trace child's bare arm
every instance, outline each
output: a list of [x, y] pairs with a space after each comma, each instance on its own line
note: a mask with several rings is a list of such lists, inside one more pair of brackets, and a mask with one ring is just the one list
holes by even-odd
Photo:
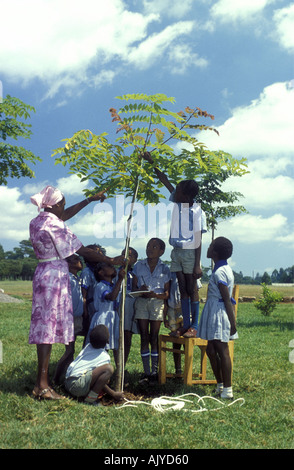
[[231, 326], [231, 335], [235, 334], [237, 330], [236, 329], [236, 322], [234, 309], [230, 296], [229, 291], [227, 286], [219, 282], [218, 286], [221, 294], [221, 296], [224, 302], [226, 310]]
[[201, 257], [201, 243], [198, 248], [195, 249], [195, 260], [193, 272], [193, 276], [196, 280], [197, 279], [201, 278], [202, 274], [203, 274], [202, 271], [200, 263]]
[[156, 293], [152, 291], [150, 291], [147, 293], [142, 295], [143, 297], [148, 298], [155, 298], [163, 300], [167, 300], [169, 296], [170, 284], [170, 282], [167, 282], [164, 286], [164, 292], [162, 293]]
[[124, 395], [123, 392], [117, 392], [113, 390], [107, 385], [105, 385], [103, 389], [104, 393], [105, 392], [117, 401], [124, 399]]
[[112, 301], [116, 299], [120, 291], [121, 285], [125, 275], [125, 270], [123, 269], [119, 270], [118, 279], [112, 291], [109, 293], [105, 295], [105, 299], [108, 300]]
[[[153, 167], [154, 171], [159, 180], [170, 192], [171, 193], [173, 192], [175, 188], [174, 187], [170, 182], [165, 174], [162, 172], [156, 167]], [[145, 152], [142, 157], [150, 163], [153, 164], [154, 162], [149, 152]]]

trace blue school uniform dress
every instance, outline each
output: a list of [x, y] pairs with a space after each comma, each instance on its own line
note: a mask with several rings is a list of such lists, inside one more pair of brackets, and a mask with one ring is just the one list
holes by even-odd
[[94, 273], [94, 268], [87, 264], [87, 266], [82, 270], [81, 274], [82, 284], [82, 288], [86, 289], [87, 293], [86, 301], [87, 307], [88, 312], [90, 320], [91, 320], [95, 312], [94, 305], [93, 300], [94, 302], [94, 287], [97, 281], [96, 280]]
[[[238, 332], [232, 336], [230, 334], [230, 324], [223, 300], [222, 299], [218, 285], [221, 283], [227, 286], [231, 297], [232, 295], [234, 284], [234, 276], [232, 270], [225, 259], [216, 262], [208, 285], [207, 298], [200, 320], [197, 336], [203, 339], [210, 340], [219, 340], [223, 342], [228, 342], [229, 340], [238, 338]], [[234, 299], [231, 298], [232, 303], [235, 303]]]
[[124, 330], [126, 330], [130, 331], [134, 334], [139, 334], [139, 330], [137, 322], [135, 319], [135, 303], [136, 299], [131, 297], [129, 294], [132, 290], [133, 277], [134, 277], [132, 268], [127, 273], [126, 297], [125, 299], [124, 320]]
[[74, 324], [74, 329], [75, 335], [81, 334], [83, 329], [83, 299], [81, 287], [81, 279], [79, 276], [75, 276], [73, 273], [69, 273], [71, 290], [72, 302], [73, 306]]
[[94, 290], [94, 305], [95, 313], [91, 321], [86, 341], [87, 345], [89, 342], [89, 336], [92, 329], [96, 326], [100, 324], [107, 326], [109, 333], [109, 342], [105, 348], [106, 350], [111, 349], [118, 349], [119, 341], [119, 319], [118, 310], [120, 297], [120, 293], [114, 301], [110, 301], [105, 298], [107, 294], [111, 293], [113, 288], [114, 288], [114, 284], [108, 282], [103, 280], [96, 284]]

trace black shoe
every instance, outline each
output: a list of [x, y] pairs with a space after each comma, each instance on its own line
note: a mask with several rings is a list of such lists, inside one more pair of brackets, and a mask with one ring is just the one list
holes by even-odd
[[139, 384], [143, 385], [147, 385], [148, 384], [150, 379], [150, 375], [144, 374], [139, 380]]

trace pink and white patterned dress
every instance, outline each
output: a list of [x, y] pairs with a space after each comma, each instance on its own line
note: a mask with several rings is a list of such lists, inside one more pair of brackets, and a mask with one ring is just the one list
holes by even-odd
[[78, 239], [70, 230], [61, 219], [52, 213], [44, 211], [31, 221], [30, 226], [30, 239], [36, 256], [40, 261], [36, 269], [33, 280], [33, 293], [32, 312], [29, 339], [29, 344], [49, 344], [60, 343], [67, 344], [74, 341], [74, 333], [73, 312], [68, 265], [64, 258], [70, 256], [82, 247], [82, 243]]

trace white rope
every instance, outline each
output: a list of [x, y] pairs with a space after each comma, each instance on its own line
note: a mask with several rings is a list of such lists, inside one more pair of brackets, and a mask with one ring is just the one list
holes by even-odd
[[[139, 405], [145, 405], [150, 406], [159, 412], [164, 412], [172, 410], [179, 410], [188, 411], [193, 413], [197, 413], [211, 411], [216, 411], [225, 408], [229, 407], [237, 403], [241, 406], [246, 402], [243, 398], [239, 398], [231, 401], [227, 400], [224, 402], [214, 397], [208, 396], [204, 396], [202, 397], [196, 394], [189, 393], [177, 397], [161, 396], [163, 397], [153, 398], [151, 402], [147, 402], [138, 400], [130, 401], [126, 399], [122, 405], [116, 409], [119, 409], [129, 407], [136, 407]], [[185, 409], [186, 404], [194, 404], [193, 400], [182, 398], [190, 396], [198, 398], [197, 399], [196, 405], [198, 405], [199, 409]], [[207, 408], [205, 404], [205, 400], [209, 400], [214, 401], [218, 406], [214, 408]]]

